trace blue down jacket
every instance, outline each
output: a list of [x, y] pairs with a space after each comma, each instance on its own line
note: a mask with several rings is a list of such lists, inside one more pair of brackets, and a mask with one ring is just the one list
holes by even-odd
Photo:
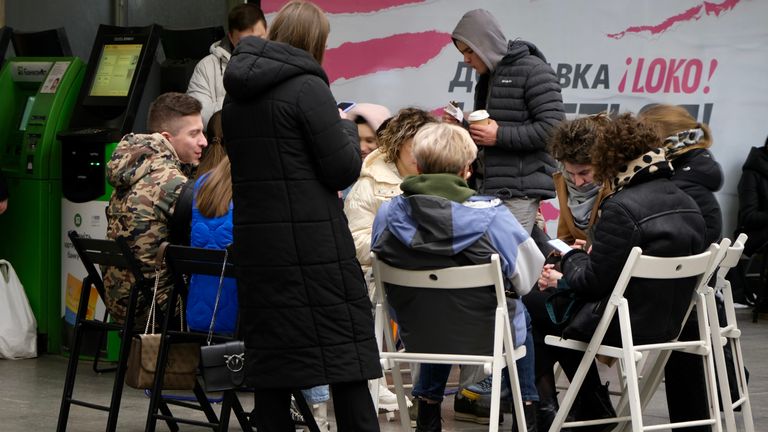
[[[232, 243], [232, 203], [228, 213], [222, 216], [214, 218], [207, 218], [200, 213], [197, 206], [197, 193], [207, 177], [203, 176], [195, 182], [192, 213], [191, 230], [191, 246], [212, 249], [224, 249]], [[190, 282], [187, 306], [187, 322], [190, 329], [198, 331], [208, 331], [210, 324], [219, 282], [219, 276], [193, 275]], [[214, 332], [219, 333], [234, 334], [238, 312], [237, 286], [235, 278], [225, 278], [223, 282], [222, 291], [216, 318]]]

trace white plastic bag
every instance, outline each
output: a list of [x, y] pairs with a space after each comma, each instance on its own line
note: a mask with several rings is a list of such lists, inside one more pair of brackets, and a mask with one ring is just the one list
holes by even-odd
[[0, 260], [0, 358], [13, 359], [33, 358], [37, 356], [37, 346], [36, 321], [22, 285], [10, 263], [5, 260]]

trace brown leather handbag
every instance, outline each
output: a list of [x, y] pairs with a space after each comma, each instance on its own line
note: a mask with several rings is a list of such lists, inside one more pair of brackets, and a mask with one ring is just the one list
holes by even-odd
[[[144, 334], [133, 336], [128, 360], [125, 381], [128, 386], [138, 389], [151, 389], [154, 382], [157, 362], [162, 334], [154, 334], [156, 309], [156, 298], [159, 282], [162, 262], [166, 244], [161, 245], [158, 258], [152, 303], [148, 316]], [[198, 343], [170, 344], [162, 389], [171, 390], [189, 390], [194, 388], [200, 356], [200, 348]], [[183, 305], [179, 297], [180, 307], [181, 329], [184, 330]], [[169, 311], [173, 310], [169, 306]]]

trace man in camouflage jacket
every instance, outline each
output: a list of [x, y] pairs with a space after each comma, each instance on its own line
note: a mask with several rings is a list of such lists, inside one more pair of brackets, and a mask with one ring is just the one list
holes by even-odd
[[[198, 164], [203, 150], [207, 143], [203, 130], [200, 103], [192, 97], [178, 93], [166, 93], [158, 97], [150, 107], [148, 125], [151, 134], [128, 134], [120, 142], [107, 165], [107, 179], [114, 188], [106, 213], [108, 223], [107, 238], [114, 239], [124, 237], [140, 263], [145, 277], [151, 280], [155, 279], [155, 260], [160, 244], [169, 238], [171, 217], [182, 188], [188, 179], [191, 169]], [[103, 269], [103, 278], [106, 291], [106, 305], [112, 317], [120, 324], [125, 319], [129, 293], [135, 278], [128, 272], [111, 267]], [[169, 274], [164, 266], [160, 270], [157, 300], [162, 310], [172, 282]], [[151, 299], [142, 299], [137, 310], [137, 327], [145, 319]]]

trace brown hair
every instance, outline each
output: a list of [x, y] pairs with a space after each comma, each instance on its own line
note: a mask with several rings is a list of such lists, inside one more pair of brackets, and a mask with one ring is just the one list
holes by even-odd
[[222, 123], [221, 119], [222, 111], [218, 110], [212, 115], [207, 125], [208, 145], [204, 148], [200, 162], [198, 166], [196, 175], [198, 178], [207, 172], [215, 168], [223, 158], [227, 157], [226, 149], [224, 145]]
[[195, 98], [182, 93], [172, 92], [162, 94], [155, 99], [150, 106], [148, 114], [147, 127], [151, 133], [168, 132], [175, 136], [179, 131], [179, 126], [176, 121], [180, 118], [191, 115], [200, 114], [202, 110], [202, 104]]
[[228, 32], [239, 31], [243, 31], [249, 29], [254, 26], [259, 22], [263, 22], [266, 28], [266, 19], [263, 12], [256, 4], [250, 3], [242, 3], [244, 4], [239, 4], [231, 9], [228, 15]]
[[301, 0], [293, 0], [282, 7], [273, 21], [268, 33], [268, 39], [273, 41], [286, 43], [294, 47], [307, 51], [318, 63], [322, 64], [327, 40], [330, 30], [330, 24], [323, 11], [313, 3]]
[[662, 140], [677, 133], [697, 128], [702, 128], [703, 134], [696, 148], [709, 148], [712, 144], [712, 136], [708, 125], [697, 122], [695, 118], [683, 107], [675, 105], [657, 104], [640, 111], [638, 118], [648, 122], [656, 128], [657, 132]]
[[230, 163], [229, 159], [226, 154], [216, 167], [207, 174], [200, 187], [196, 195], [196, 206], [202, 215], [209, 218], [217, 217], [225, 215], [229, 210], [229, 206], [232, 199], [232, 187]]
[[590, 149], [599, 138], [603, 130], [610, 122], [608, 115], [604, 113], [598, 114], [563, 122], [556, 128], [549, 142], [549, 152], [558, 161], [581, 165], [588, 165], [592, 163], [591, 160]]
[[611, 121], [604, 129], [598, 140], [593, 145], [590, 152], [595, 179], [600, 182], [606, 183], [611, 181], [618, 173], [625, 169], [628, 163], [651, 150], [659, 147], [660, 140], [654, 127], [630, 114], [626, 113]]
[[410, 107], [402, 109], [384, 123], [377, 133], [379, 144], [379, 151], [384, 154], [386, 162], [394, 162], [398, 160], [400, 149], [407, 140], [414, 137], [420, 128], [428, 123], [437, 122], [436, 118], [428, 112], [417, 108]]

